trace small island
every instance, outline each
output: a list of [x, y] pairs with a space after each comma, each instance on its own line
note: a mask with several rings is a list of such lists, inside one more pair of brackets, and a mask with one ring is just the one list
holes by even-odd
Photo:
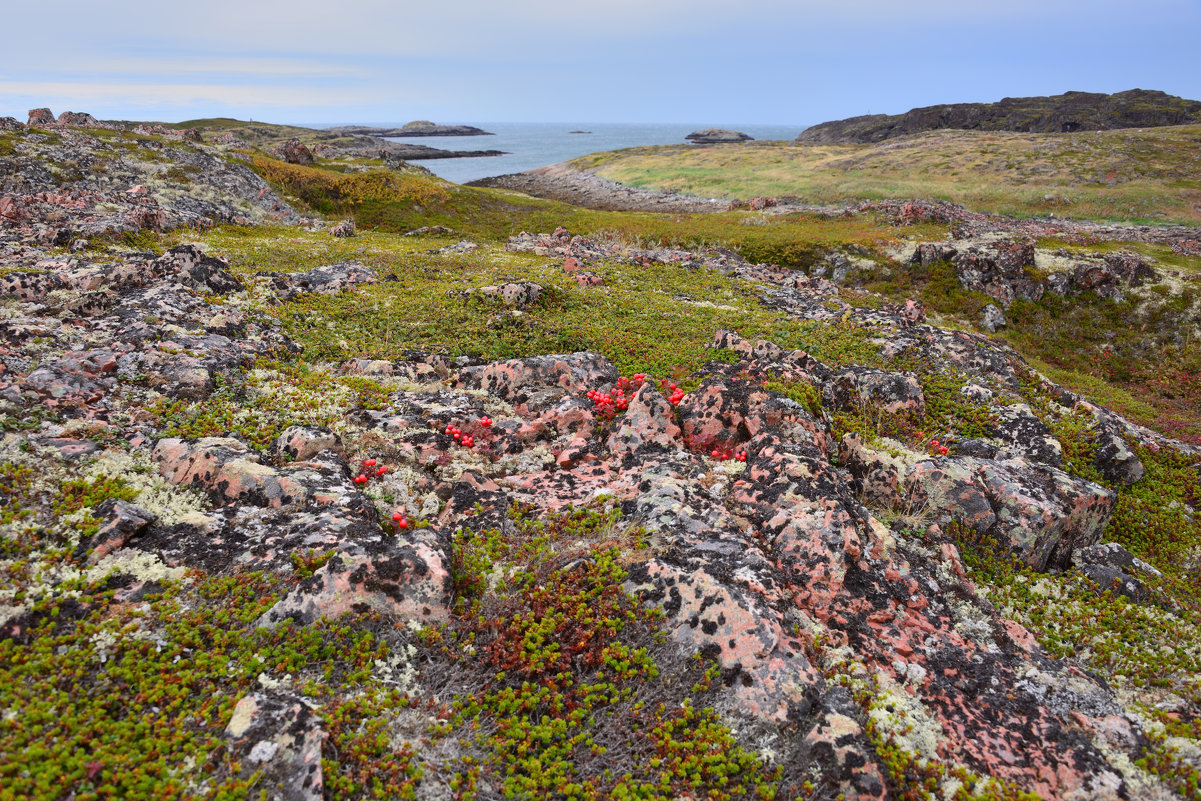
[[742, 132], [725, 129], [701, 129], [688, 134], [685, 139], [695, 144], [710, 144], [733, 143], [747, 141], [753, 141], [753, 137]]
[[575, 130], [567, 132], [570, 134], [592, 134], [592, 131]]
[[365, 135], [377, 137], [455, 136], [495, 135], [494, 133], [483, 130], [477, 127], [465, 125], [442, 125], [426, 120], [410, 121], [400, 128], [390, 128], [356, 125], [340, 126], [328, 129], [336, 133], [354, 135]]

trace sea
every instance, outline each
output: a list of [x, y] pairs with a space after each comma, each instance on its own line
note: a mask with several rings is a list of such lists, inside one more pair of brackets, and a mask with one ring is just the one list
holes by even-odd
[[[507, 152], [504, 156], [417, 160], [413, 161], [453, 183], [464, 183], [482, 178], [520, 172], [569, 160], [592, 153], [647, 145], [686, 144], [685, 136], [695, 130], [706, 128], [723, 128], [741, 131], [758, 140], [792, 140], [808, 125], [674, 124], [553, 123], [464, 122], [495, 134], [491, 136], [392, 138], [391, 141], [419, 144], [446, 150], [499, 150]], [[400, 127], [405, 123], [371, 123], [379, 127]], [[570, 133], [583, 130], [590, 133]]]

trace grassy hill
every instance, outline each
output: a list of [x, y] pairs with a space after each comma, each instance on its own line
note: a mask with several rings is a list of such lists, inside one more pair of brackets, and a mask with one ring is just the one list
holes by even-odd
[[644, 147], [587, 156], [570, 162], [574, 166], [629, 186], [744, 199], [759, 196], [795, 196], [812, 203], [832, 204], [854, 199], [921, 198], [942, 199], [964, 204], [973, 210], [1020, 216], [1048, 215], [1081, 219], [1151, 223], [1201, 224], [1201, 125], [1062, 134], [955, 131], [933, 131], [870, 145], [845, 145], [784, 142], [758, 142], [713, 147], [673, 146]]

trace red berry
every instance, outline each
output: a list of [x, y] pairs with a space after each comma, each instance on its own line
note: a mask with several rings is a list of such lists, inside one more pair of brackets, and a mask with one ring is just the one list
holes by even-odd
[[399, 522], [404, 519], [404, 515], [401, 512], [397, 511], [390, 516], [394, 521]]
[[363, 465], [367, 467], [372, 467], [377, 464], [377, 460], [373, 459], [364, 460]]
[[387, 471], [387, 466], [381, 466], [375, 471], [377, 476], [383, 476]]
[[930, 447], [938, 448], [940, 445], [939, 441], [936, 439], [931, 441], [930, 445], [932, 446]]
[[402, 519], [398, 521], [398, 527], [402, 529], [407, 528], [409, 524], [407, 520], [402, 518]]
[[360, 474], [353, 479], [354, 483], [359, 484], [366, 483], [368, 479], [366, 475]]
[[720, 452], [716, 449], [714, 449], [711, 453], [712, 458], [716, 459], [720, 457]]

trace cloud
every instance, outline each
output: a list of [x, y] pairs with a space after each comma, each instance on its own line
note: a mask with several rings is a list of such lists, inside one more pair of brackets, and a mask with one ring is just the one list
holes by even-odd
[[142, 107], [176, 107], [206, 104], [248, 108], [271, 107], [306, 108], [324, 108], [342, 105], [384, 102], [416, 102], [424, 99], [421, 92], [412, 90], [381, 93], [376, 88], [355, 90], [265, 85], [142, 83], [112, 84], [108, 83], [30, 81], [0, 81], [0, 94], [30, 99], [40, 103], [59, 107], [103, 104]]
[[[128, 74], [187, 75], [191, 74], [294, 77], [361, 78], [370, 75], [370, 71], [365, 68], [333, 63], [326, 61], [238, 56], [189, 55], [183, 54], [157, 58], [117, 57], [86, 61], [86, 68], [94, 74], [124, 75]], [[66, 62], [59, 61], [56, 66], [62, 70]], [[80, 62], [71, 66], [82, 69], [85, 64]]]

